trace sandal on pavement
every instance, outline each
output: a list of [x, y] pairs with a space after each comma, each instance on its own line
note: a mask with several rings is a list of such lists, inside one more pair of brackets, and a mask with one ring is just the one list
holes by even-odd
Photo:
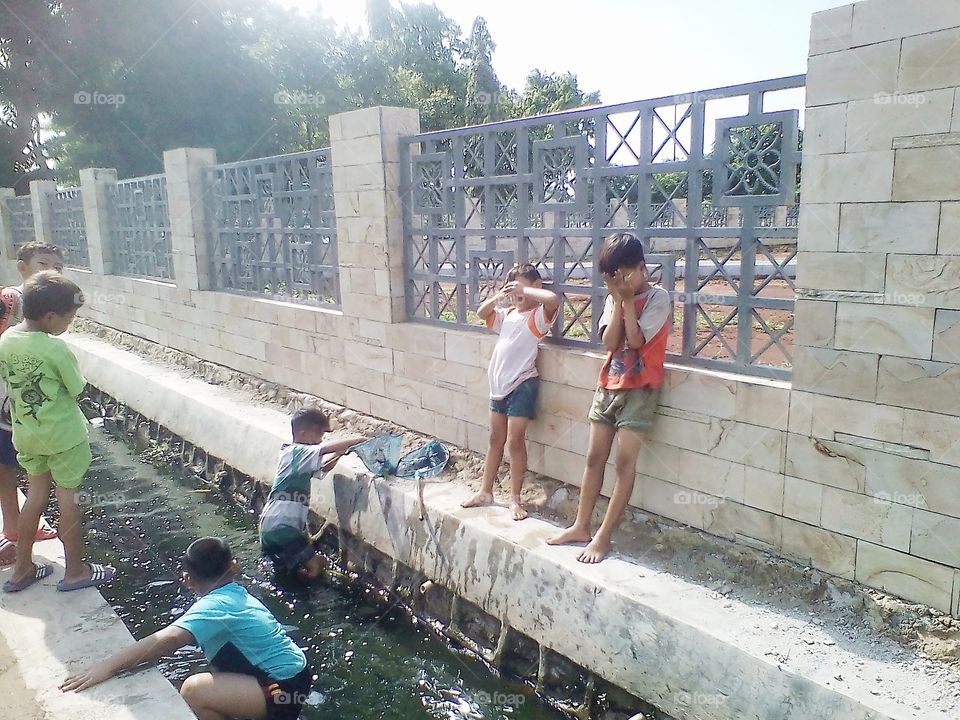
[[15, 552], [14, 551], [16, 547], [16, 543], [0, 533], [0, 556], [7, 553], [12, 553], [9, 560], [0, 560], [0, 567], [7, 567], [14, 564], [16, 560]]
[[57, 583], [57, 591], [66, 592], [92, 587], [98, 587], [111, 581], [116, 577], [117, 573], [113, 567], [94, 563], [87, 563], [91, 570], [91, 577], [74, 583], [65, 583], [64, 579]]
[[53, 566], [48, 564], [40, 565], [34, 564], [35, 572], [24, 579], [20, 581], [8, 580], [3, 584], [3, 591], [6, 593], [15, 593], [24, 590], [38, 581], [52, 574], [53, 570]]

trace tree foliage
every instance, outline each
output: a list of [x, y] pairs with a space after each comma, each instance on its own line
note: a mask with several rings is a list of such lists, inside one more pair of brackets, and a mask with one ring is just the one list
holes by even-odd
[[573, 74], [551, 75], [534, 69], [521, 93], [504, 88], [492, 67], [494, 41], [484, 19], [478, 16], [466, 38], [456, 23], [433, 5], [366, 0], [366, 32], [339, 31], [332, 22], [316, 14], [305, 15], [262, 0], [162, 0], [7, 0], [0, 4], [0, 186], [16, 186], [22, 193], [30, 179], [55, 176], [62, 182], [75, 182], [80, 167], [115, 167], [122, 178], [161, 171], [163, 150], [183, 146], [214, 147], [222, 162], [318, 147], [328, 143], [328, 115], [371, 105], [398, 105], [418, 108], [424, 131], [554, 111], [598, 102], [598, 94], [581, 91]]

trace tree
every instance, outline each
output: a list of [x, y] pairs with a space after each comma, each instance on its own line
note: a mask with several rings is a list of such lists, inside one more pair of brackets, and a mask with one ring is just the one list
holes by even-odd
[[521, 117], [551, 113], [572, 108], [600, 103], [599, 92], [584, 92], [579, 88], [576, 75], [569, 72], [562, 74], [544, 73], [535, 69], [528, 75], [524, 90], [512, 113], [514, 117]]
[[509, 100], [492, 66], [492, 54], [495, 46], [484, 18], [478, 16], [474, 21], [465, 53], [467, 63], [466, 74], [466, 120], [468, 124], [478, 124], [501, 119], [504, 115], [503, 109]]

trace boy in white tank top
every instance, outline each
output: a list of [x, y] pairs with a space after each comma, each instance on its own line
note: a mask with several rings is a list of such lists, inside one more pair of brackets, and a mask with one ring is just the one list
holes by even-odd
[[[494, 502], [493, 489], [506, 445], [510, 454], [511, 508], [515, 521], [528, 517], [520, 497], [527, 462], [525, 435], [528, 422], [534, 418], [539, 386], [538, 374], [535, 364], [541, 339], [546, 335], [556, 318], [560, 303], [559, 297], [553, 292], [543, 289], [541, 276], [532, 264], [517, 265], [508, 272], [506, 284], [501, 291], [481, 304], [476, 313], [490, 330], [500, 334], [492, 357], [488, 373], [490, 388], [490, 438], [480, 491], [462, 504], [463, 508], [490, 505]], [[497, 306], [509, 297], [513, 305], [507, 308]]]

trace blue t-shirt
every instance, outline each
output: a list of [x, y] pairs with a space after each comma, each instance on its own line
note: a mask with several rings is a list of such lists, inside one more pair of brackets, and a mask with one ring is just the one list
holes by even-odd
[[275, 681], [288, 680], [306, 668], [306, 658], [302, 650], [288, 637], [280, 624], [269, 610], [237, 583], [231, 582], [203, 596], [172, 624], [189, 632], [212, 665], [222, 671], [243, 672], [244, 660], [250, 665], [250, 674], [258, 674]]

